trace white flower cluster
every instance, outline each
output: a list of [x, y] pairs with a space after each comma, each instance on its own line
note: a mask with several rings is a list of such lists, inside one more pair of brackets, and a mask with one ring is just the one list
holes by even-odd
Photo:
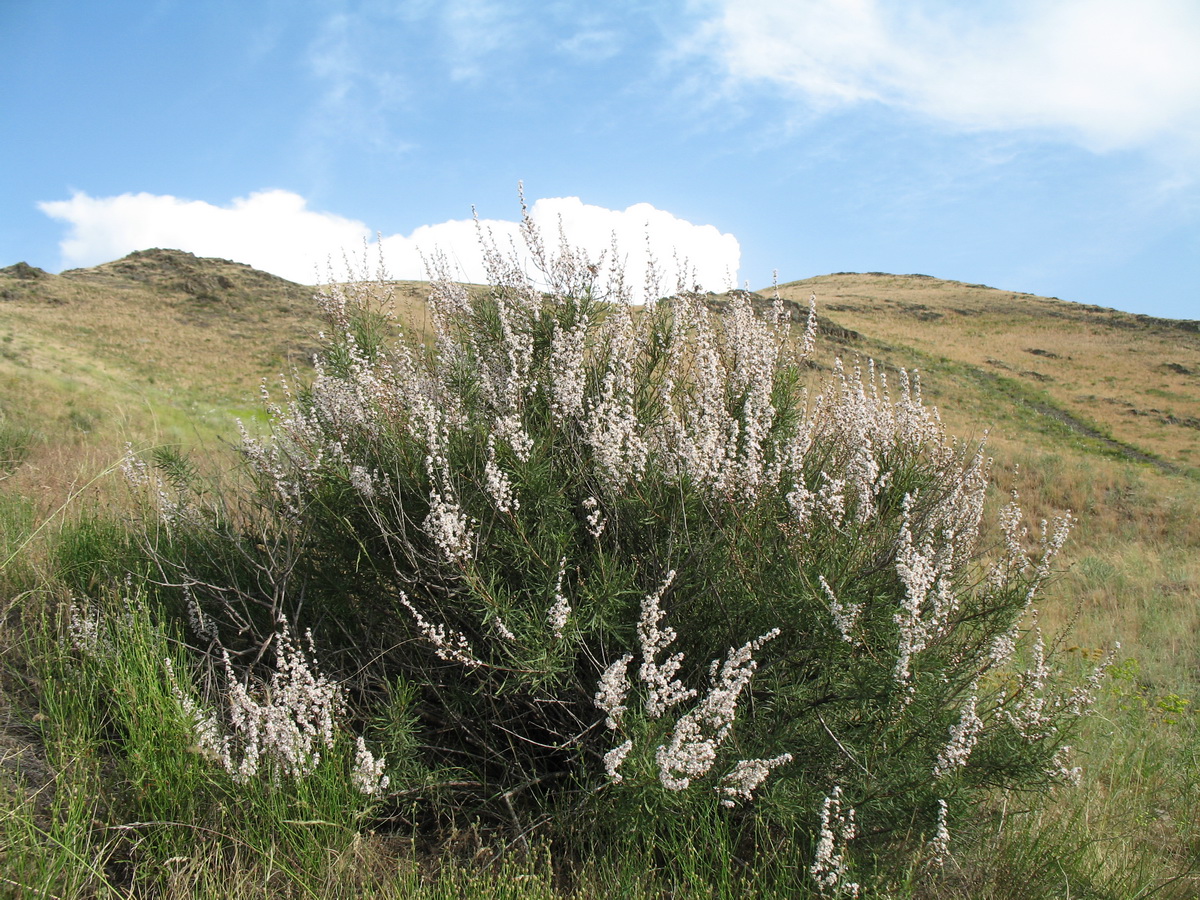
[[[979, 531], [990, 463], [979, 450], [971, 460], [948, 444], [937, 412], [921, 404], [919, 379], [902, 369], [898, 374], [900, 398], [892, 401], [886, 373], [877, 371], [872, 361], [847, 371], [840, 360], [835, 360], [833, 374], [821, 393], [809, 403], [806, 416], [774, 451], [774, 460], [765, 469], [767, 483], [789, 488], [785, 498], [794, 515], [794, 525], [802, 536], [809, 537], [814, 527], [841, 528], [846, 523], [865, 527], [879, 515], [878, 500], [894, 475], [883, 463], [896, 457], [898, 452], [923, 451], [942, 476], [949, 492], [936, 510], [935, 520], [927, 523], [928, 532], [956, 562], [965, 559]], [[815, 443], [824, 451], [811, 473], [807, 456]]]
[[120, 467], [128, 485], [132, 488], [146, 493], [152, 498], [160, 523], [168, 528], [181, 524], [190, 524], [199, 521], [199, 511], [190, 503], [191, 498], [179, 491], [171, 489], [167, 481], [135, 453], [131, 443], [126, 442], [125, 448]]
[[595, 460], [598, 476], [611, 491], [620, 492], [631, 482], [637, 482], [644, 473], [650, 451], [648, 430], [635, 412], [635, 395], [637, 388], [634, 366], [638, 352], [638, 336], [629, 308], [621, 307], [605, 320], [602, 339], [608, 362], [598, 392], [585, 398], [580, 426]]
[[376, 496], [377, 492], [375, 475], [361, 465], [355, 464], [350, 467], [349, 474], [349, 480], [352, 487], [367, 501], [373, 500]]
[[[752, 654], [779, 635], [777, 628], [737, 648], [731, 648], [724, 661], [713, 660], [710, 666], [710, 687], [694, 706], [676, 720], [668, 740], [654, 751], [661, 784], [670, 791], [689, 789], [694, 780], [708, 774], [717, 760], [719, 749], [732, 729], [740, 695], [749, 683], [758, 665]], [[660, 663], [657, 659], [678, 637], [673, 628], [661, 626], [665, 614], [660, 602], [677, 574], [672, 570], [657, 590], [645, 596], [637, 629], [642, 659], [637, 675], [645, 693], [644, 710], [649, 718], [656, 719], [675, 706], [698, 695], [697, 690], [686, 688], [676, 677], [684, 656], [676, 652]], [[605, 714], [606, 728], [619, 731], [628, 708], [625, 702], [632, 685], [627, 674], [634, 655], [627, 653], [610, 664], [602, 674], [594, 699], [595, 706]], [[717, 790], [724, 795], [722, 802], [731, 805], [738, 799], [747, 800], [774, 768], [791, 760], [791, 755], [785, 753], [770, 759], [741, 760], [722, 778]], [[624, 780], [618, 769], [634, 746], [631, 738], [605, 755], [605, 770], [613, 782]]]
[[754, 791], [766, 780], [772, 769], [789, 762], [793, 759], [792, 754], [786, 752], [770, 759], [752, 759], [739, 761], [732, 770], [721, 779], [719, 790], [723, 794], [722, 805], [733, 807], [739, 801], [747, 802], [751, 800]]
[[607, 518], [602, 515], [597, 497], [589, 496], [582, 501], [582, 505], [586, 513], [587, 530], [592, 537], [598, 540], [602, 535], [607, 525]]
[[995, 587], [1002, 585], [1028, 565], [1028, 558], [1024, 546], [1027, 531], [1022, 524], [1023, 515], [1017, 491], [1013, 489], [1010, 494], [1011, 499], [998, 513], [998, 522], [1003, 540], [1003, 553], [993, 566], [989, 574], [988, 583]]
[[1065, 699], [1058, 702], [1065, 707], [1069, 715], [1076, 717], [1083, 715], [1094, 702], [1096, 694], [1103, 679], [1112, 665], [1117, 651], [1121, 648], [1120, 642], [1116, 642], [1089, 675], [1084, 684], [1074, 687]]
[[[1044, 637], [1038, 624], [1035, 609], [1031, 626], [1034, 636], [1029, 664], [1025, 670], [1018, 674], [1019, 688], [1002, 710], [1003, 716], [1026, 741], [1035, 742], [1051, 736], [1061, 728], [1061, 718], [1075, 719], [1084, 715], [1093, 703], [1101, 682], [1111, 665], [1120, 646], [1117, 642], [1095, 667], [1083, 684], [1074, 687], [1064, 694], [1055, 694], [1049, 689], [1053, 673], [1048, 660]], [[1060, 761], [1056, 761], [1051, 768], [1051, 774], [1062, 775]]]
[[485, 472], [486, 490], [500, 512], [512, 513], [518, 510], [520, 506], [519, 500], [515, 495], [511, 481], [506, 474], [501, 470], [496, 461], [495, 440], [493, 435], [489, 435], [487, 446], [488, 457], [485, 466]]
[[949, 526], [940, 533], [941, 541], [935, 543], [934, 534], [927, 532], [919, 548], [912, 532], [912, 509], [916, 498], [912, 494], [904, 497], [903, 516], [896, 555], [895, 570], [905, 591], [899, 610], [893, 615], [899, 634], [894, 673], [895, 681], [902, 686], [910, 685], [912, 659], [927, 647], [930, 641], [944, 633], [950, 616], [959, 608], [959, 599], [954, 588], [955, 563], [960, 551], [957, 534]]
[[805, 330], [800, 343], [800, 353], [802, 358], [807, 358], [814, 350], [818, 329], [818, 319], [816, 309], [816, 294], [811, 294]]
[[834, 786], [833, 790], [825, 799], [822, 806], [820, 831], [814, 861], [809, 870], [823, 896], [836, 898], [845, 897], [858, 898], [861, 888], [857, 883], [847, 881], [849, 866], [845, 847], [857, 834], [854, 808], [843, 809], [843, 792], [841, 786]]
[[[332, 749], [344, 709], [344, 696], [341, 687], [316, 671], [315, 663], [293, 642], [286, 624], [282, 622], [275, 638], [275, 668], [269, 682], [252, 689], [238, 680], [227, 652], [223, 656], [227, 685], [222, 710], [206, 709], [181, 687], [170, 658], [163, 660], [177, 700], [191, 724], [199, 750], [216, 760], [237, 783], [245, 783], [265, 770], [275, 783], [284, 777], [301, 778], [311, 774], [320, 764], [323, 752]], [[360, 736], [356, 741], [356, 757], [351, 773], [352, 784], [361, 792], [372, 797], [383, 792], [389, 784], [383, 757], [373, 757]]]
[[938, 806], [939, 810], [935, 826], [935, 832], [926, 845], [927, 860], [930, 867], [941, 867], [950, 856], [950, 836], [948, 828], [948, 807], [945, 799], [938, 799]]
[[425, 465], [432, 484], [429, 495], [429, 512], [421, 528], [432, 538], [447, 560], [460, 562], [470, 558], [474, 539], [470, 520], [462, 510], [451, 483], [449, 464], [443, 451], [426, 456]]
[[88, 656], [111, 656], [115, 651], [111, 641], [103, 626], [103, 618], [100, 610], [87, 601], [73, 600], [69, 605], [67, 627], [72, 646], [76, 650]]
[[572, 328], [564, 330], [556, 322], [553, 333], [549, 365], [551, 382], [551, 412], [559, 422], [582, 416], [586, 385], [585, 352], [587, 332], [590, 323], [588, 315], [582, 315]]
[[187, 612], [189, 625], [195, 634], [211, 642], [218, 640], [218, 631], [214, 622], [204, 612], [199, 602], [193, 593], [190, 585], [185, 584], [182, 588]]
[[176, 699], [191, 725], [192, 732], [201, 751], [220, 762], [227, 772], [236, 776], [238, 769], [232, 758], [230, 737], [226, 734], [220, 718], [217, 713], [201, 706], [180, 685], [171, 660], [165, 657], [164, 665]]
[[1072, 747], [1064, 744], [1058, 748], [1051, 762], [1051, 774], [1072, 786], [1078, 786], [1082, 779], [1082, 768], [1078, 766], [1070, 766]]
[[252, 689], [238, 680], [227, 652], [223, 655], [227, 684], [224, 713], [203, 710], [178, 686], [169, 660], [165, 662], [174, 683], [176, 695], [186, 713], [193, 721], [197, 742], [204, 751], [216, 757], [237, 782], [246, 782], [265, 768], [275, 781], [284, 776], [298, 778], [308, 775], [320, 764], [322, 750], [333, 748], [336, 723], [343, 710], [344, 699], [340, 687], [317, 672], [312, 661], [295, 645], [284, 622], [275, 636], [275, 669], [268, 684]]
[[819, 582], [829, 602], [829, 610], [835, 626], [845, 643], [854, 643], [853, 630], [862, 609], [862, 604], [842, 603], [835, 595], [824, 576], [819, 576]]
[[992, 667], [998, 667], [1006, 665], [1016, 650], [1017, 643], [1020, 633], [1020, 621], [1018, 620], [1005, 632], [992, 639], [988, 654], [988, 664]]
[[360, 735], [356, 740], [356, 752], [354, 765], [351, 774], [352, 783], [363, 794], [369, 796], [376, 796], [383, 793], [391, 783], [388, 776], [384, 774], [385, 761], [383, 757], [376, 758], [368, 749], [363, 739]]
[[450, 630], [444, 623], [436, 625], [429, 622], [402, 591], [399, 596], [399, 601], [411, 615], [418, 630], [433, 647], [438, 658], [459, 663], [468, 668], [474, 668], [483, 664], [475, 657], [466, 636], [460, 632]]
[[560, 562], [555, 589], [555, 599], [547, 614], [548, 624], [551, 632], [556, 639], [561, 639], [571, 611], [571, 607], [566, 597], [563, 593], [563, 580], [565, 573], [566, 560], [564, 556]]
[[656, 658], [675, 641], [677, 634], [672, 627], [660, 628], [660, 624], [665, 615], [661, 605], [662, 597], [674, 580], [676, 571], [670, 570], [660, 588], [643, 598], [637, 632], [641, 650], [642, 661], [639, 670], [639, 677], [646, 690], [644, 705], [646, 714], [651, 718], [659, 718], [670, 708], [697, 695], [695, 690], [686, 688], [675, 676], [682, 664], [683, 653], [674, 653], [659, 664]]
[[504, 621], [498, 615], [493, 617], [492, 624], [498, 634], [506, 641], [512, 642], [517, 640], [516, 635], [512, 632]]
[[1034, 568], [1033, 577], [1026, 596], [1027, 609], [1049, 575], [1052, 564], [1064, 545], [1074, 522], [1074, 516], [1069, 512], [1057, 517], [1051, 522], [1043, 520], [1041, 524], [1039, 543], [1042, 555]]
[[1037, 611], [1034, 610], [1031, 628], [1035, 636], [1031, 651], [1030, 665], [1019, 675], [1020, 690], [1015, 693], [1013, 702], [1003, 711], [1004, 718], [1028, 741], [1040, 740], [1050, 734], [1054, 726], [1052, 712], [1055, 701], [1045, 693], [1052, 672], [1047, 660], [1044, 636], [1037, 622]]
[[[664, 416], [650, 443], [666, 459], [668, 469], [719, 498], [758, 495], [762, 489], [777, 482], [780, 475], [778, 440], [772, 433], [778, 415], [772, 401], [778, 365], [787, 351], [788, 324], [782, 315], [769, 322], [756, 314], [747, 293], [733, 292], [717, 328], [705, 296], [689, 293], [674, 298], [671, 369], [661, 388]], [[688, 323], [686, 352], [681, 320]]]
[[657, 748], [655, 759], [659, 767], [660, 781], [669, 790], [686, 790], [693, 779], [705, 775], [715, 763], [718, 749], [731, 731], [740, 694], [749, 683], [757, 665], [751, 654], [779, 635], [779, 629], [774, 629], [737, 649], [732, 649], [717, 673], [716, 661], [712, 666], [714, 677], [709, 691], [694, 707], [677, 720], [668, 743]]
[[618, 770], [633, 747], [633, 740], [628, 738], [625, 742], [607, 752], [603, 758], [606, 772], [612, 783], [618, 783], [624, 780], [624, 776]]
[[956, 769], [965, 766], [983, 728], [984, 723], [977, 713], [977, 684], [972, 684], [968, 692], [968, 697], [961, 710], [959, 722], [951, 727], [949, 741], [940, 752], [934, 766], [933, 774], [936, 779]]
[[[631, 687], [628, 677], [628, 667], [633, 659], [633, 654], [625, 654], [607, 667], [601, 677], [594, 699], [595, 706], [606, 715], [605, 724], [608, 729], [617, 730], [620, 726], [622, 718], [627, 709], [624, 701]], [[624, 758], [624, 752], [619, 759]]]
[[72, 647], [82, 655], [96, 659], [111, 660], [118, 656], [121, 633], [133, 627], [135, 611], [142, 608], [133, 588], [132, 576], [127, 575], [125, 579], [125, 591], [121, 598], [121, 608], [115, 615], [106, 613], [93, 601], [88, 599], [72, 598], [67, 608], [67, 633]]

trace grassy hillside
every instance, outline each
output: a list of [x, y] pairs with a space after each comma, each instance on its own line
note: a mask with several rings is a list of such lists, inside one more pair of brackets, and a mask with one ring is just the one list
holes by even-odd
[[[815, 359], [823, 370], [839, 355], [845, 363], [920, 370], [926, 401], [937, 405], [951, 433], [974, 439], [990, 430], [997, 504], [1016, 486], [1031, 524], [1067, 508], [1079, 518], [1042, 620], [1050, 632], [1071, 625], [1064, 647], [1085, 661], [1116, 640], [1122, 643], [1117, 667], [1080, 742], [1085, 779], [1078, 790], [980, 819], [977, 850], [960, 859], [921, 897], [1059, 897], [1064, 883], [1072, 896], [1194, 896], [1200, 885], [1200, 740], [1194, 710], [1200, 699], [1200, 359], [1200, 323], [1157, 319], [925, 276], [840, 273], [781, 285], [801, 327], [809, 296], [815, 293], [822, 330]], [[309, 367], [320, 324], [312, 290], [235, 263], [152, 249], [97, 267], [52, 275], [20, 263], [0, 270], [0, 562], [0, 608], [5, 612], [0, 638], [8, 662], [0, 689], [0, 755], [6, 783], [54, 784], [59, 765], [40, 743], [38, 679], [26, 666], [30, 625], [64, 597], [51, 561], [58, 531], [82, 513], [85, 520], [121, 496], [118, 477], [94, 479], [115, 466], [125, 444], [202, 446], [219, 454], [237, 419], [263, 423], [260, 384]], [[391, 298], [399, 320], [423, 331], [425, 284], [401, 281]], [[548, 869], [525, 874], [537, 896], [560, 897]]]
[[211, 424], [210, 408], [252, 408], [258, 380], [305, 361], [317, 322], [307, 289], [238, 264], [217, 260], [200, 260], [182, 252], [154, 250], [136, 253], [114, 263], [52, 275], [20, 264], [0, 271], [0, 339], [3, 343], [2, 377], [7, 405], [52, 427], [55, 419], [68, 430], [92, 432], [124, 422], [137, 431], [165, 416], [168, 429], [183, 423], [176, 415], [183, 412], [198, 425]]
[[[783, 284], [779, 294], [802, 305], [815, 293], [825, 335], [817, 351], [826, 362], [833, 353], [923, 371], [927, 396], [938, 402], [949, 425], [961, 434], [977, 434], [987, 427], [1005, 438], [1148, 462], [1165, 471], [1200, 475], [1200, 323], [1154, 318], [917, 275], [839, 273]], [[21, 263], [0, 270], [0, 399], [8, 415], [65, 432], [127, 431], [131, 436], [186, 440], [188, 433], [225, 433], [232, 416], [258, 416], [260, 383], [309, 365], [320, 324], [311, 289], [226, 260], [201, 259], [180, 251], [150, 249], [101, 266], [53, 275]], [[421, 328], [423, 284], [399, 281], [394, 297], [402, 320]]]
[[[280, 376], [310, 369], [321, 320], [311, 289], [228, 260], [198, 258], [180, 250], [139, 251], [114, 262], [54, 275], [20, 262], [0, 270], [0, 463], [9, 462], [15, 489], [45, 495], [48, 502], [118, 458], [125, 443], [210, 447], [235, 434], [235, 421], [263, 422], [262, 383], [277, 384]], [[396, 286], [396, 305], [413, 310], [422, 286], [402, 283]], [[10, 465], [27, 459], [25, 467]]]
[[1154, 463], [1163, 469], [1200, 475], [1200, 322], [1161, 319], [917, 275], [859, 274], [841, 273], [781, 285], [781, 296], [803, 302], [815, 293], [822, 316], [863, 336], [854, 348], [863, 354], [929, 372], [928, 387], [943, 404], [949, 421], [962, 431], [990, 425], [1002, 433], [1040, 431], [1053, 441], [1073, 434], [1081, 447]]
[[846, 362], [920, 371], [926, 400], [937, 405], [950, 433], [977, 439], [986, 431], [997, 462], [997, 488], [1018, 487], [1034, 521], [1068, 508], [1079, 520], [1067, 551], [1071, 564], [1058, 586], [1063, 605], [1046, 613], [1057, 625], [1073, 624], [1075, 642], [1097, 646], [1121, 640], [1149, 681], [1194, 685], [1200, 646], [1200, 529], [1195, 512], [1200, 509], [1200, 322], [1163, 319], [919, 275], [837, 273], [779, 285], [779, 295], [797, 304], [792, 318], [815, 295], [822, 328], [816, 358], [826, 366], [836, 354]]

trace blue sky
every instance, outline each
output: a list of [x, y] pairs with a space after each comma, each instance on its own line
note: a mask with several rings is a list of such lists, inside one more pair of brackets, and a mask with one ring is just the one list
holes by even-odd
[[1200, 3], [1189, 0], [692, 0], [521, 3], [496, 0], [82, 2], [6, 0], [0, 6], [5, 53], [0, 59], [0, 266], [24, 260], [52, 271], [100, 263], [149, 246], [169, 246], [243, 261], [306, 283], [378, 233], [393, 276], [421, 277], [421, 254], [441, 246], [463, 277], [479, 276], [471, 208], [504, 240], [518, 214], [518, 180], [542, 225], [553, 229], [560, 215], [572, 239], [599, 253], [613, 232], [636, 270], [648, 245], [670, 269], [674, 253], [688, 259], [704, 286], [764, 285], [837, 271], [920, 273], [1175, 318], [1200, 318]]

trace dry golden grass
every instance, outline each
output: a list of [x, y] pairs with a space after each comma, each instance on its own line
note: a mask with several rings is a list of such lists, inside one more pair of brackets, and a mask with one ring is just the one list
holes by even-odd
[[0, 372], [63, 392], [118, 395], [124, 402], [142, 401], [153, 406], [182, 392], [196, 392], [202, 399], [252, 402], [259, 379], [308, 362], [318, 324], [310, 290], [230, 262], [201, 260], [172, 251], [149, 251], [111, 264], [32, 279], [0, 278], [0, 289], [10, 297], [0, 308], [0, 339], [11, 349]]
[[[33, 501], [39, 517], [51, 516], [64, 500], [81, 492], [91, 501], [115, 502], [119, 495], [94, 478], [119, 463], [127, 441], [139, 449], [164, 444], [217, 451], [235, 437], [238, 418], [252, 428], [265, 423], [261, 386], [277, 387], [281, 376], [308, 378], [322, 323], [314, 288], [298, 285], [240, 264], [168, 250], [150, 250], [92, 268], [52, 275], [21, 265], [0, 269], [0, 423], [28, 434], [17, 465], [3, 467], [3, 489]], [[397, 321], [424, 327], [426, 283], [395, 282], [390, 311]], [[0, 447], [0, 461], [5, 461], [8, 448]]]
[[[1025, 402], [1043, 415], [1059, 415], [1079, 430], [1091, 427], [1123, 444], [1185, 469], [1200, 466], [1200, 324], [1154, 318], [917, 275], [836, 274], [781, 285], [780, 295], [803, 303], [815, 292], [821, 315], [864, 336], [864, 352], [901, 365], [956, 364], [951, 373], [964, 383], [938, 385], [937, 394], [953, 398], [961, 388], [970, 393], [984, 386], [1009, 383]], [[947, 404], [956, 424], [972, 425], [972, 404]]]

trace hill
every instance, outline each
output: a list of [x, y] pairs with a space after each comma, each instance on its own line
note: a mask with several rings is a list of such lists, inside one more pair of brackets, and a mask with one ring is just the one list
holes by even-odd
[[74, 269], [54, 276], [20, 263], [0, 271], [0, 339], [3, 343], [4, 379], [22, 384], [19, 394], [46, 392], [68, 395], [76, 407], [103, 405], [104, 400], [169, 405], [190, 394], [209, 402], [246, 400], [261, 376], [307, 360], [317, 325], [309, 289], [229, 261], [197, 258], [181, 251], [149, 250], [89, 269]]
[[1162, 319], [920, 275], [838, 273], [785, 284], [778, 289], [784, 298], [803, 302], [815, 293], [820, 316], [858, 337], [842, 343], [844, 351], [927, 372], [926, 387], [956, 430], [972, 432], [991, 426], [1011, 438], [1031, 432], [1100, 452], [1148, 462], [1171, 471], [1196, 471], [1200, 463], [1200, 322]]
[[[834, 354], [922, 371], [927, 397], [939, 405], [951, 429], [968, 436], [992, 428], [1007, 439], [1042, 447], [1065, 447], [1146, 462], [1168, 471], [1200, 475], [1200, 322], [1159, 319], [920, 275], [834, 273], [779, 286], [798, 318], [815, 293], [824, 336], [817, 357], [827, 365]], [[183, 251], [153, 249], [90, 268], [54, 275], [20, 262], [0, 270], [0, 413], [36, 428], [77, 435], [106, 429], [126, 439], [185, 441], [227, 433], [234, 417], [260, 418], [259, 384], [310, 364], [320, 325], [312, 289], [228, 260], [199, 258]], [[425, 284], [399, 281], [394, 294], [400, 318], [421, 328]]]

